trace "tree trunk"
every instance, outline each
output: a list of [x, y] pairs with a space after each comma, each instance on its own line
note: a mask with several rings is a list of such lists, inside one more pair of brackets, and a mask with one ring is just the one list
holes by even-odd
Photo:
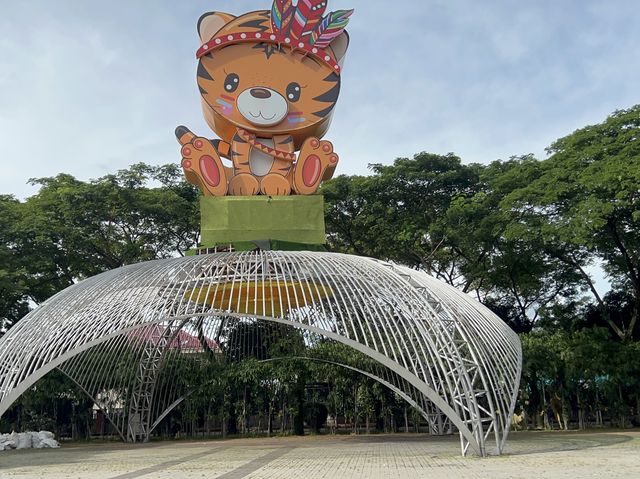
[[595, 392], [596, 400], [596, 426], [601, 427], [603, 424], [602, 416], [602, 412], [600, 408], [599, 397], [598, 389], [596, 384]]
[[344, 426], [345, 432], [347, 429], [348, 417], [348, 413], [347, 409], [346, 402], [347, 401], [343, 400], [342, 406], [343, 408], [343, 412]]
[[563, 400], [562, 413], [563, 424], [563, 428], [566, 432], [569, 428], [570, 414], [570, 410], [568, 402], [569, 401]]
[[244, 436], [246, 436], [248, 431], [247, 422], [247, 393], [248, 388], [246, 386], [244, 389], [243, 401], [242, 426], [242, 432]]
[[404, 409], [404, 413], [405, 431], [403, 432], [407, 433], [409, 432], [409, 428], [408, 415], [407, 407], [405, 404]]
[[77, 423], [75, 415], [76, 415], [76, 408], [74, 403], [72, 406], [72, 440], [76, 440], [77, 438]]
[[304, 381], [299, 380], [296, 386], [296, 394], [294, 406], [293, 427], [293, 432], [295, 435], [302, 436], [304, 435], [304, 413], [305, 391], [305, 385]]
[[549, 418], [548, 409], [546, 401], [546, 394], [545, 389], [544, 382], [542, 382], [542, 389], [541, 406], [543, 413], [543, 420], [544, 430], [548, 430], [552, 428], [552, 425], [550, 425]]
[[284, 397], [283, 398], [282, 402], [281, 417], [281, 435], [284, 435], [286, 423], [286, 401]]
[[358, 390], [359, 388], [357, 382], [354, 388], [354, 418], [353, 416], [354, 422], [353, 426], [354, 428], [354, 433], [358, 435], [358, 405], [357, 398]]
[[[620, 428], [626, 428], [626, 414], [623, 412], [621, 412], [620, 421]], [[619, 391], [619, 396], [620, 402], [624, 407], [625, 402], [623, 398], [622, 385], [620, 382], [618, 387]]]
[[227, 438], [227, 419], [224, 413], [223, 412], [222, 419], [222, 438], [225, 439]]

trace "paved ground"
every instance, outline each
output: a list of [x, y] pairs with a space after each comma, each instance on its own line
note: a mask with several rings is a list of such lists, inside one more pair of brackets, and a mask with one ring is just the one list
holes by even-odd
[[484, 459], [459, 457], [459, 444], [456, 437], [438, 438], [410, 435], [392, 435], [251, 439], [203, 442], [165, 442], [135, 446], [116, 444], [68, 445], [58, 450], [28, 450], [0, 452], [0, 478], [44, 478], [51, 479], [74, 478], [107, 479], [166, 478], [177, 479], [206, 478], [229, 479], [347, 479], [476, 478], [503, 479], [590, 478], [615, 479], [619, 478], [640, 479], [640, 431], [608, 431], [604, 432], [531, 432], [511, 433], [507, 455]]

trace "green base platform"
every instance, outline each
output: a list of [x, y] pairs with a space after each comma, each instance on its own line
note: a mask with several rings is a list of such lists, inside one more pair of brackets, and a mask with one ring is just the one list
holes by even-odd
[[211, 248], [221, 245], [233, 245], [239, 250], [253, 249], [257, 247], [276, 249], [321, 249], [326, 242], [324, 218], [324, 204], [323, 197], [319, 195], [310, 196], [291, 196], [273, 197], [263, 196], [241, 197], [228, 196], [222, 197], [202, 197], [200, 202], [201, 210], [201, 248]]

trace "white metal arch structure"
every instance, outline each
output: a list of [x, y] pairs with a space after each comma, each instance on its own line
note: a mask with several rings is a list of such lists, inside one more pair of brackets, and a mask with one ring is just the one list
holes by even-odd
[[463, 455], [470, 449], [481, 456], [502, 453], [514, 407], [521, 368], [521, 347], [518, 337], [497, 316], [471, 298], [423, 273], [367, 258], [329, 253], [261, 251], [216, 254], [154, 261], [123, 267], [86, 280], [59, 293], [21, 320], [0, 341], [0, 415], [40, 378], [57, 367], [75, 381], [102, 408], [124, 438], [143, 440], [192, 385], [176, 371], [197, 352], [213, 354], [229, 323], [249, 322], [302, 329], [307, 345], [319, 338], [350, 346], [372, 360], [378, 369], [364, 372], [400, 392], [428, 418], [435, 415], [459, 431]]

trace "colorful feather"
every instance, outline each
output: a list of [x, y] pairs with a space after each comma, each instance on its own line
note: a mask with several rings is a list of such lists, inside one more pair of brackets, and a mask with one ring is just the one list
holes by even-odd
[[323, 19], [310, 34], [309, 43], [318, 48], [325, 48], [336, 38], [343, 32], [347, 25], [350, 17], [355, 10], [337, 10], [339, 11], [332, 12]]
[[281, 32], [284, 34], [288, 33], [295, 8], [292, 0], [274, 0], [271, 13], [271, 18], [272, 30], [274, 33]]
[[321, 20], [327, 7], [327, 0], [299, 0], [296, 9], [291, 27], [290, 35], [294, 39], [300, 39], [305, 35], [311, 32]]

